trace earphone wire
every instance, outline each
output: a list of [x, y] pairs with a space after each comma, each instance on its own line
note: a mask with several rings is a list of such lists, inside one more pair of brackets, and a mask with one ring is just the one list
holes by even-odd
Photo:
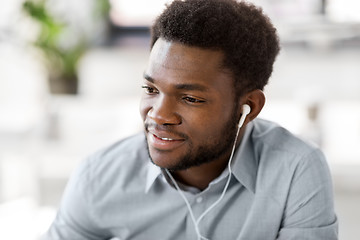
[[[212, 210], [216, 205], [218, 205], [223, 198], [227, 190], [231, 180], [232, 172], [231, 165], [233, 158], [234, 152], [235, 154], [236, 145], [237, 141], [241, 126], [242, 126], [244, 121], [240, 120], [239, 126], [238, 126], [234, 143], [232, 149], [230, 157], [228, 163], [228, 167], [229, 173], [227, 181], [225, 186], [220, 197], [219, 197], [217, 201], [216, 201], [200, 215], [196, 222], [198, 224], [204, 218], [206, 214]], [[242, 117], [247, 115], [244, 115], [240, 118], [242, 119], [246, 119]]]
[[165, 170], [167, 174], [168, 175], [175, 186], [177, 190], [177, 191], [181, 196], [186, 204], [186, 205], [188, 209], [192, 220], [194, 224], [194, 225], [198, 240], [210, 240], [201, 235], [197, 222], [194, 215], [190, 204], [180, 188], [170, 172], [166, 168]]
[[208, 208], [200, 215], [198, 219], [196, 219], [192, 210], [191, 206], [189, 202], [185, 196], [170, 172], [166, 168], [165, 170], [167, 174], [168, 175], [175, 186], [177, 190], [185, 202], [190, 214], [192, 221], [193, 221], [198, 240], [209, 240], [209, 239], [201, 235], [200, 231], [199, 226], [200, 221], [213, 209], [218, 205], [223, 198], [229, 186], [231, 179], [232, 174], [231, 163], [232, 162], [236, 147], [237, 140], [242, 126], [248, 113], [243, 113], [243, 114], [240, 119], [239, 122], [235, 138], [230, 157], [228, 163], [228, 169], [229, 173], [227, 181], [220, 197]]

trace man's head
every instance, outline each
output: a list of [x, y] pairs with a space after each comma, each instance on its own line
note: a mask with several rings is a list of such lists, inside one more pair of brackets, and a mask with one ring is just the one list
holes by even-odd
[[194, 46], [206, 49], [221, 50], [224, 54], [224, 67], [229, 70], [233, 76], [235, 86], [237, 90], [237, 95], [241, 95], [249, 91], [256, 89], [262, 90], [267, 83], [272, 71], [274, 62], [279, 50], [279, 41], [275, 29], [268, 18], [263, 14], [261, 9], [243, 1], [225, 0], [174, 0], [156, 20], [152, 27], [151, 47], [156, 42], [158, 38], [162, 38], [168, 41], [182, 43], [189, 46]]
[[181, 1], [175, 0], [157, 19], [152, 28], [152, 47], [148, 66], [144, 73], [144, 93], [141, 101], [140, 110], [145, 126], [145, 130], [151, 159], [156, 165], [173, 170], [183, 170], [199, 166], [208, 166], [207, 170], [221, 169], [228, 160], [235, 138], [237, 127], [237, 123], [241, 115], [241, 104], [250, 104], [252, 110], [247, 118], [247, 122], [256, 117], [263, 107], [265, 99], [262, 90], [272, 72], [272, 65], [279, 50], [278, 41], [275, 30], [266, 17], [255, 7], [242, 2], [238, 3], [231, 0], [193, 0]]

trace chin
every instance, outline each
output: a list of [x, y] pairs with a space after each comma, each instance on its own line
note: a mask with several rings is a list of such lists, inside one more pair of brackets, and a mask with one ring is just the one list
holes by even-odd
[[150, 150], [149, 155], [150, 155], [150, 159], [152, 163], [161, 168], [165, 168], [167, 169], [171, 167], [171, 165], [174, 165], [168, 161], [175, 158], [171, 157], [169, 153], [164, 152], [157, 150]]
[[150, 158], [150, 159], [153, 164], [163, 169], [167, 169], [170, 171], [176, 171], [185, 170], [189, 168], [190, 167], [186, 166], [181, 162], [169, 162], [169, 159], [175, 159], [173, 158], [167, 157], [163, 158], [165, 157], [160, 158], [152, 157], [152, 154]]

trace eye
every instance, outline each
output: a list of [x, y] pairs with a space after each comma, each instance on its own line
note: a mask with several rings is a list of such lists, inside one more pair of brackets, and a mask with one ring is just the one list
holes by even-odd
[[183, 97], [183, 101], [184, 100], [190, 103], [202, 103], [206, 101], [197, 98], [186, 96], [187, 97]]
[[158, 93], [158, 89], [157, 91], [155, 88], [145, 85], [141, 87], [144, 89], [144, 90], [146, 94], [154, 94]]

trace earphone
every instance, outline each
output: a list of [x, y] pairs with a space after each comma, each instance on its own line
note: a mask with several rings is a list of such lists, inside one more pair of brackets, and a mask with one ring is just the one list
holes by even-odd
[[[242, 116], [240, 118], [238, 125], [238, 129], [239, 131], [239, 127], [240, 129], [245, 121], [247, 115], [251, 112], [251, 108], [248, 104], [244, 104], [243, 106], [242, 104]], [[235, 141], [236, 143], [236, 138]]]
[[226, 192], [230, 182], [232, 174], [231, 165], [231, 164], [235, 150], [238, 137], [240, 130], [244, 123], [247, 116], [251, 111], [251, 107], [247, 104], [243, 104], [245, 105], [242, 105], [242, 114], [239, 120], [236, 134], [235, 138], [230, 157], [228, 163], [228, 167], [229, 173], [227, 181], [220, 197], [208, 208], [196, 219], [193, 213], [191, 206], [189, 202], [178, 185], [176, 181], [168, 170], [169, 169], [165, 169], [166, 172], [169, 177], [179, 193], [185, 202], [190, 214], [192, 220], [194, 224], [195, 229], [197, 236], [197, 240], [209, 240], [209, 239], [201, 235], [199, 228], [199, 224], [201, 220], [205, 217], [205, 215], [218, 205], [223, 198]]

